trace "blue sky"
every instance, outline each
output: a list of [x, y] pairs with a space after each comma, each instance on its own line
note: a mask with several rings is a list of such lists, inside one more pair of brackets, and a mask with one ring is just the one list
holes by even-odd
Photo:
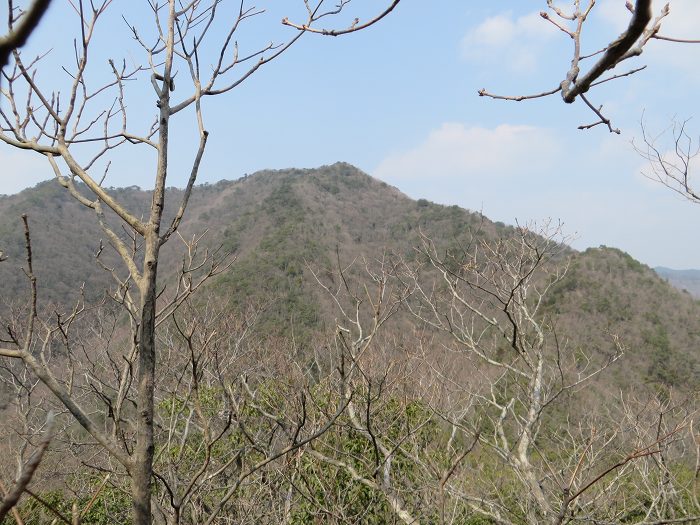
[[[313, 167], [343, 160], [399, 188], [410, 196], [482, 211], [490, 218], [509, 223], [548, 219], [562, 220], [577, 249], [604, 244], [623, 249], [646, 264], [700, 269], [700, 247], [697, 230], [700, 209], [640, 175], [645, 165], [630, 144], [638, 139], [642, 114], [650, 130], [663, 130], [673, 118], [688, 119], [697, 114], [700, 83], [700, 47], [653, 41], [634, 65], [648, 64], [647, 70], [593, 90], [590, 96], [623, 132], [619, 137], [600, 127], [581, 132], [576, 126], [593, 121], [593, 115], [580, 103], [565, 106], [558, 96], [518, 103], [492, 100], [476, 95], [480, 88], [503, 94], [526, 94], [555, 88], [564, 76], [570, 60], [571, 40], [537, 15], [546, 5], [545, 0], [476, 2], [460, 0], [419, 1], [403, 0], [392, 14], [371, 29], [336, 39], [307, 34], [297, 45], [232, 92], [205, 101], [204, 116], [210, 138], [199, 182], [233, 179], [264, 168]], [[92, 66], [95, 77], [107, 73], [106, 57], [141, 61], [120, 15], [146, 26], [147, 14], [137, 11], [140, 3], [116, 0], [99, 26]], [[58, 0], [26, 53], [53, 48], [39, 80], [46, 86], [64, 86], [67, 78], [57, 65], [70, 56], [75, 19], [63, 0]], [[238, 38], [242, 50], [289, 36], [292, 30], [279, 24], [283, 15], [301, 21], [303, 3], [299, 0], [255, 3], [269, 10], [244, 28]], [[47, 163], [41, 158], [0, 145], [0, 193], [14, 193], [50, 177]], [[599, 0], [590, 17], [583, 42], [585, 52], [594, 51], [620, 33], [629, 18], [623, 0]], [[140, 148], [116, 157], [105, 185], [150, 187], [154, 160]], [[174, 154], [169, 185], [183, 186], [194, 151], [192, 117], [185, 114], [175, 122], [171, 139]], [[699, 38], [700, 1], [674, 0], [661, 32], [674, 37]], [[135, 127], [146, 125], [137, 117], [155, 114], [154, 96], [146, 73], [130, 86], [128, 94]], [[352, 0], [346, 16], [363, 18], [387, 5], [378, 0]], [[700, 122], [689, 121], [690, 130], [700, 133]]]

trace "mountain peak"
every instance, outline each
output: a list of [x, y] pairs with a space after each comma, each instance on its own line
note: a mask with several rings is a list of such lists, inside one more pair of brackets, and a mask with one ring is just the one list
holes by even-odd
[[[514, 229], [464, 209], [413, 199], [345, 161], [310, 169], [263, 170], [236, 180], [196, 186], [180, 231], [185, 239], [208, 230], [205, 241], [210, 248], [220, 247], [237, 256], [237, 262], [206, 291], [235, 306], [250, 301], [270, 302], [269, 323], [270, 334], [293, 328], [296, 335], [313, 334], [329, 313], [307, 268], [309, 262], [321, 270], [337, 267], [337, 249], [344, 265], [364, 256], [371, 260], [387, 253], [407, 261], [414, 260], [421, 233], [430, 236], [440, 250], [459, 250], [465, 246], [479, 246], [513, 236]], [[567, 276], [550, 294], [549, 308], [560, 326], [583, 344], [604, 350], [606, 329], [621, 336], [638, 357], [630, 361], [641, 368], [645, 358], [657, 354], [650, 326], [667, 329], [670, 345], [663, 358], [673, 365], [663, 380], [675, 385], [696, 378], [697, 360], [686, 351], [698, 346], [700, 307], [690, 296], [676, 292], [647, 268], [622, 251], [602, 247], [581, 253], [567, 252], [571, 260]], [[26, 297], [27, 282], [19, 268], [24, 262], [24, 245], [20, 214], [28, 213], [32, 230], [34, 260], [41, 300], [70, 305], [83, 282], [89, 300], [109, 287], [110, 280], [94, 261], [94, 254], [103, 235], [92, 212], [76, 203], [54, 180], [0, 200], [0, 249], [9, 259], [0, 265], [2, 303]], [[147, 210], [150, 193], [130, 188], [110, 190], [129, 210]], [[182, 247], [175, 238], [164, 247], [161, 276], [166, 280], [168, 269], [178, 268]], [[174, 214], [183, 190], [170, 188], [167, 193], [166, 214]], [[644, 378], [645, 367], [634, 378]]]

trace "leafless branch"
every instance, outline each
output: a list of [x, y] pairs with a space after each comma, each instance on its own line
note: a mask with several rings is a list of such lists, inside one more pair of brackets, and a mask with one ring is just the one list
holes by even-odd
[[355, 20], [351, 26], [345, 29], [318, 29], [309, 25], [319, 18], [311, 16], [310, 23], [302, 24], [297, 24], [289, 21], [286, 17], [282, 20], [282, 24], [296, 29], [303, 32], [303, 31], [329, 36], [338, 36], [362, 30], [376, 23], [392, 12], [401, 0], [393, 0], [386, 10], [375, 17], [364, 23], [360, 24], [358, 19]]

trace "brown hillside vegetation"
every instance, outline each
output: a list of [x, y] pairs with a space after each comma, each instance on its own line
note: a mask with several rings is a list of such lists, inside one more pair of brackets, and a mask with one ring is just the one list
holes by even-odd
[[[196, 251], [233, 255], [232, 263], [159, 325], [154, 503], [164, 523], [369, 523], [489, 524], [590, 523], [688, 523], [700, 518], [696, 407], [700, 372], [700, 305], [619, 249], [604, 247], [578, 252], [568, 247], [557, 225], [510, 227], [464, 209], [410, 198], [346, 163], [317, 168], [268, 171], [195, 189], [180, 232], [184, 242], [169, 244], [161, 262], [161, 302], [184, 280], [176, 274], [189, 241], [202, 235]], [[0, 248], [8, 259], [0, 265], [3, 345], [18, 345], [26, 322], [28, 280], [19, 269], [25, 262], [21, 213], [29, 215], [41, 313], [38, 335], [30, 348], [127, 454], [133, 445], [135, 402], [131, 368], [135, 349], [128, 337], [131, 320], [115, 302], [109, 279], [94, 259], [102, 237], [91, 216], [51, 181], [0, 200]], [[31, 488], [36, 497], [17, 507], [27, 523], [45, 523], [79, 509], [84, 523], [129, 523], [128, 474], [66, 414], [25, 366], [6, 358], [0, 365], [5, 424], [0, 429], [0, 479], [13, 479], [17, 461], [27, 455], [26, 438], [41, 435], [48, 410], [57, 410], [58, 430]], [[134, 213], [147, 207], [149, 194], [136, 188], [111, 189]], [[110, 268], [110, 248], [105, 246], [99, 260]], [[179, 190], [169, 189], [168, 202], [177, 202]]]
[[[335, 269], [338, 255], [344, 266], [361, 257], [375, 258], [386, 252], [412, 260], [422, 231], [443, 250], [454, 250], [473, 239], [487, 240], [512, 234], [512, 229], [468, 210], [408, 198], [398, 190], [372, 178], [346, 163], [318, 168], [264, 171], [236, 180], [198, 187], [191, 200], [188, 216], [181, 229], [184, 238], [206, 232], [206, 244], [235, 254], [237, 262], [211, 286], [210, 292], [233, 306], [255, 301], [271, 304], [265, 315], [268, 330], [285, 334], [293, 323], [302, 339], [331, 322], [334, 316], [324, 295], [306, 267]], [[696, 301], [672, 288], [650, 269], [617, 249], [602, 247], [581, 252], [566, 250], [566, 256], [571, 258], [568, 273], [547, 297], [547, 312], [556, 315], [556, 328], [567, 335], [572, 345], [595, 350], [610, 348], [610, 334], [618, 335], [627, 349], [625, 372], [614, 373], [621, 384], [656, 382], [682, 388], [699, 384], [700, 309]], [[36, 264], [43, 300], [67, 304], [75, 299], [77, 287], [83, 284], [88, 297], [97, 298], [108, 285], [108, 280], [93, 258], [102, 236], [89, 211], [81, 209], [55, 182], [49, 181], [15, 196], [0, 198], [0, 241], [9, 261], [0, 267], [4, 303], [21, 296], [27, 285], [18, 269], [23, 263], [23, 240], [19, 215], [26, 213], [31, 221]], [[134, 187], [112, 190], [134, 211], [147, 208], [148, 194]], [[174, 243], [167, 254], [165, 268], [176, 265], [184, 247]], [[172, 202], [177, 201], [179, 190], [169, 189]]]

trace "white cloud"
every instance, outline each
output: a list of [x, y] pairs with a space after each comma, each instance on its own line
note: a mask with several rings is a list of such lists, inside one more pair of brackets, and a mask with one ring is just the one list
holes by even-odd
[[[486, 46], [502, 46], [510, 44], [515, 36], [516, 30], [515, 24], [509, 15], [498, 15], [489, 18], [470, 32], [466, 38], [466, 43], [473, 44], [480, 44]], [[470, 50], [465, 45], [465, 51], [467, 54]]]
[[0, 173], [0, 194], [14, 194], [26, 188], [31, 187], [44, 180], [49, 179], [52, 175], [51, 169], [47, 161], [35, 153], [30, 151], [22, 151], [3, 146], [0, 149], [0, 166], [2, 166]]
[[[663, 34], [679, 38], [694, 39], [700, 38], [700, 31], [698, 28], [698, 22], [700, 19], [700, 3], [695, 0], [672, 0], [670, 3], [670, 13], [664, 20], [662, 24]], [[654, 2], [654, 7], [657, 12], [666, 2], [666, 0], [662, 2], [658, 1]]]
[[460, 45], [462, 56], [469, 61], [480, 62], [486, 61], [501, 64], [516, 72], [525, 73], [535, 71], [542, 48], [557, 32], [548, 23], [541, 19], [538, 12], [534, 12], [515, 18], [511, 12], [506, 12], [488, 18], [478, 25], [469, 30], [463, 38]]
[[432, 131], [422, 143], [409, 150], [391, 154], [382, 161], [373, 172], [375, 176], [397, 186], [415, 197], [424, 197], [443, 203], [458, 203], [466, 207], [477, 208], [482, 201], [496, 207], [502, 202], [504, 191], [517, 193], [529, 187], [541, 190], [542, 181], [556, 173], [561, 149], [557, 139], [548, 130], [530, 126], [504, 124], [493, 128], [467, 127], [459, 123], [445, 123], [439, 128]]
[[[620, 33], [628, 26], [631, 17], [631, 13], [626, 7], [624, 1], [614, 0], [603, 0], [594, 7], [595, 19], [599, 20], [612, 28], [615, 32]], [[617, 36], [616, 33], [613, 38]]]
[[[700, 44], [686, 44], [655, 40], [649, 45], [641, 59], [651, 62], [656, 62], [660, 66], [671, 67], [680, 71], [693, 80], [696, 88], [700, 78], [700, 71], [697, 66], [700, 59]], [[670, 14], [662, 20], [660, 34], [665, 36], [682, 39], [700, 39], [700, 29], [697, 24], [700, 19], [700, 3], [696, 0], [672, 0], [670, 4]], [[657, 14], [660, 2], [656, 1], [654, 5]]]

